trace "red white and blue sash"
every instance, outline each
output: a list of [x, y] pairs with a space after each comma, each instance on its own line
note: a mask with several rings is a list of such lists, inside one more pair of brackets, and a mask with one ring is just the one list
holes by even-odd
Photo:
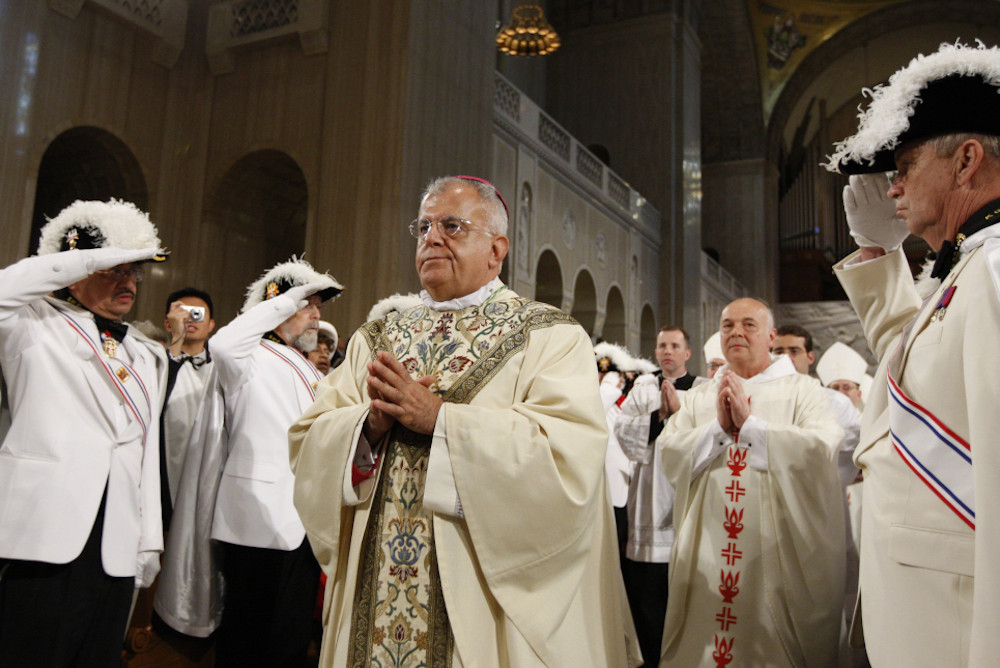
[[[96, 340], [87, 332], [85, 328], [70, 315], [60, 310], [59, 311], [69, 325], [93, 351], [93, 360], [100, 365], [106, 377], [110, 380], [111, 384], [122, 397], [128, 412], [134, 416], [140, 425], [145, 440], [152, 413], [149, 393], [142, 378], [133, 367], [116, 358], [108, 358]], [[132, 378], [135, 383], [129, 383]]]
[[904, 394], [890, 374], [888, 380], [890, 398], [889, 407], [890, 439], [895, 450], [921, 481], [936, 495], [964, 522], [971, 528], [975, 530], [975, 515], [974, 484], [970, 444], [956, 434], [928, 410]]
[[315, 399], [315, 391], [316, 385], [322, 378], [319, 372], [308, 360], [304, 355], [297, 350], [289, 346], [274, 343], [265, 339], [261, 339], [261, 346], [285, 362], [291, 367], [306, 389], [311, 399]]

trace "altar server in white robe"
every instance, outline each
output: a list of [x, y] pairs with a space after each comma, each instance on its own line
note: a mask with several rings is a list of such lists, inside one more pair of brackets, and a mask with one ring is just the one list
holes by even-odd
[[503, 667], [637, 665], [626, 644], [630, 628], [617, 556], [613, 517], [607, 500], [604, 464], [608, 438], [590, 338], [578, 324], [557, 308], [517, 296], [497, 278], [508, 248], [506, 207], [493, 186], [473, 177], [444, 177], [429, 184], [409, 232], [416, 238], [416, 268], [423, 288], [421, 304], [367, 323], [352, 336], [344, 363], [321, 383], [317, 401], [290, 430], [296, 504], [327, 578], [321, 666], [399, 665]]
[[844, 589], [845, 525], [837, 457], [843, 435], [819, 381], [797, 372], [785, 354], [773, 360], [768, 353], [775, 335], [773, 316], [763, 302], [743, 298], [728, 305], [721, 315], [720, 334], [727, 365], [709, 382], [689, 390], [657, 442], [666, 475], [676, 490], [674, 520], [676, 535], [671, 559], [670, 586], [661, 666], [836, 666]]
[[[856, 461], [864, 474], [860, 584], [860, 618], [863, 638], [872, 665], [997, 666], [1000, 650], [1000, 572], [995, 566], [1000, 545], [1000, 452], [996, 441], [1000, 426], [1000, 356], [995, 351], [1000, 322], [1000, 174], [1000, 48], [944, 43], [935, 54], [918, 56], [875, 91], [856, 134], [839, 144], [828, 166], [852, 175], [844, 193], [845, 212], [859, 249], [834, 268], [862, 322], [870, 347], [880, 361], [866, 404]], [[939, 285], [922, 301], [900, 246], [910, 232], [924, 239], [938, 255], [932, 275]], [[898, 169], [891, 183], [881, 172]]]

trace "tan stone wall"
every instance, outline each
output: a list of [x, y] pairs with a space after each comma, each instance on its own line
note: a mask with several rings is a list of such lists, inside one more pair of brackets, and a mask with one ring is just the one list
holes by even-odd
[[[0, 25], [0, 42], [7, 52], [0, 73], [0, 86], [11, 94], [0, 107], [3, 128], [22, 127], [23, 133], [4, 131], [0, 146], [0, 261], [4, 266], [27, 254], [38, 169], [47, 146], [63, 131], [80, 125], [102, 128], [122, 141], [135, 156], [147, 185], [149, 211], [173, 257], [144, 286], [134, 316], [159, 320], [166, 292], [187, 283], [210, 289], [223, 322], [236, 312], [246, 284], [270, 264], [287, 258], [287, 248], [251, 231], [265, 223], [282, 235], [288, 220], [259, 220], [244, 229], [239, 219], [223, 219], [225, 206], [205, 215], [224, 177], [240, 159], [261, 150], [278, 150], [292, 160], [305, 179], [305, 242], [298, 251], [319, 268], [328, 269], [348, 287], [343, 297], [323, 313], [343, 331], [357, 327], [373, 302], [390, 293], [417, 287], [412, 264], [413, 243], [404, 228], [416, 211], [418, 194], [428, 180], [443, 173], [482, 172], [489, 166], [493, 51], [491, 38], [493, 11], [488, 2], [468, 6], [456, 21], [451, 2], [387, 0], [328, 4], [328, 51], [307, 56], [295, 39], [234, 52], [232, 73], [212, 75], [205, 53], [207, 0], [189, 2], [185, 50], [171, 69], [153, 62], [153, 41], [135, 27], [86, 3], [75, 19], [58, 14], [41, 2], [11, 3]], [[31, 73], [32, 48], [39, 58]]]

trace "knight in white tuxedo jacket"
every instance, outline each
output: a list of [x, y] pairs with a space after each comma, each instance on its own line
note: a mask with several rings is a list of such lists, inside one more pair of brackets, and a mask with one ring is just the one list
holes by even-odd
[[11, 424], [0, 448], [0, 665], [117, 665], [134, 587], [150, 585], [158, 570], [162, 539], [159, 501], [158, 418], [167, 360], [161, 346], [120, 321], [133, 305], [143, 262], [165, 258], [152, 223], [132, 203], [76, 201], [44, 226], [38, 253], [0, 271], [0, 354], [10, 402]]
[[251, 286], [241, 315], [219, 331], [211, 342], [219, 389], [225, 405], [226, 456], [216, 498], [211, 537], [224, 545], [223, 571], [226, 589], [217, 647], [217, 666], [290, 665], [306, 656], [320, 572], [292, 500], [294, 479], [289, 462], [287, 430], [315, 399], [315, 387], [322, 376], [301, 352], [315, 347], [321, 303], [338, 295], [343, 288], [329, 275], [316, 272], [307, 262], [294, 260], [273, 267]]
[[[852, 176], [844, 192], [845, 214], [859, 249], [834, 268], [863, 324], [870, 347], [881, 360], [865, 408], [856, 460], [864, 475], [860, 554], [860, 614], [870, 665], [955, 667], [997, 665], [1000, 643], [1000, 576], [995, 564], [1000, 533], [1000, 451], [995, 444], [1000, 426], [995, 400], [1000, 389], [1000, 357], [996, 353], [1000, 313], [1000, 187], [1000, 49], [944, 43], [936, 53], [918, 57], [875, 90], [857, 133], [839, 144], [828, 165]], [[923, 238], [937, 253], [931, 288], [918, 293], [900, 246], [909, 232]], [[898, 169], [891, 181], [879, 173]], [[852, 635], [857, 639], [857, 615]]]

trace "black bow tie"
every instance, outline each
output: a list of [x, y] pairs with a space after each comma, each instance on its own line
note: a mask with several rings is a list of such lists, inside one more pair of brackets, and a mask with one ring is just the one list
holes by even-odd
[[120, 343], [127, 336], [128, 326], [120, 321], [113, 321], [98, 315], [94, 313], [94, 319], [99, 332], [103, 334], [107, 334], [111, 336]]
[[960, 256], [959, 250], [966, 238], [985, 228], [1000, 222], [1000, 198], [990, 202], [973, 214], [958, 230], [955, 242], [945, 240], [937, 254], [930, 277], [944, 279], [959, 260]]
[[185, 353], [180, 360], [180, 363], [190, 362], [193, 368], [197, 369], [208, 363], [210, 359], [206, 349], [206, 354], [203, 356], [190, 356]]
[[958, 257], [958, 250], [952, 242], [945, 240], [940, 250], [935, 253], [936, 257], [931, 273], [931, 278], [938, 278], [942, 279], [946, 276], [957, 261]]
[[109, 335], [119, 342], [122, 342], [128, 331], [128, 325], [122, 322], [110, 320], [91, 311], [71, 295], [65, 295], [65, 301], [86, 310], [92, 314], [99, 333]]

